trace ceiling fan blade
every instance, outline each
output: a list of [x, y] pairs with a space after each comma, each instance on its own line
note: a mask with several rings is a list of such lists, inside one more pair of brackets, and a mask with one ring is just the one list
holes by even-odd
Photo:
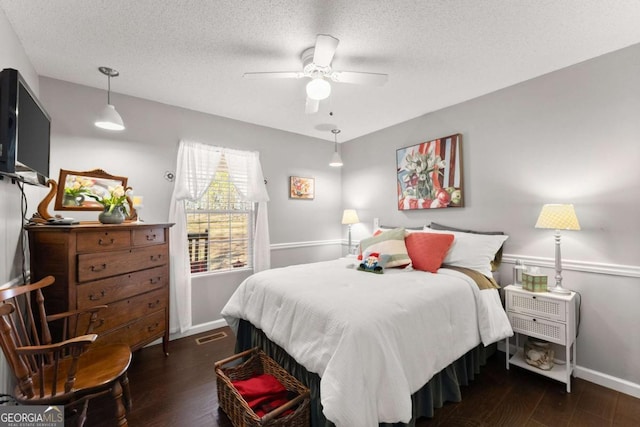
[[308, 114], [313, 114], [318, 112], [319, 106], [319, 100], [315, 100], [308, 97], [306, 99], [305, 109], [305, 113]]
[[265, 79], [286, 78], [296, 78], [296, 79], [304, 77], [304, 73], [300, 72], [249, 72], [243, 74], [243, 77], [249, 79]]
[[338, 39], [328, 35], [319, 34], [317, 37], [314, 52], [313, 62], [318, 66], [322, 67], [326, 67], [330, 65], [334, 55], [339, 42]]
[[331, 74], [331, 79], [336, 82], [357, 84], [370, 85], [380, 86], [385, 84], [388, 80], [388, 74], [370, 73], [360, 72], [340, 71], [336, 71]]

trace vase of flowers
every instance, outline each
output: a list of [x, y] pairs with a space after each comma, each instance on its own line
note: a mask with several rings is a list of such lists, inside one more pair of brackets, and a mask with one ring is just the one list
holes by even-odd
[[122, 186], [118, 186], [114, 187], [109, 187], [107, 193], [103, 197], [93, 194], [88, 194], [88, 196], [94, 199], [104, 207], [104, 210], [98, 216], [99, 221], [104, 224], [120, 224], [125, 220], [126, 214], [124, 203], [127, 203], [126, 193]]

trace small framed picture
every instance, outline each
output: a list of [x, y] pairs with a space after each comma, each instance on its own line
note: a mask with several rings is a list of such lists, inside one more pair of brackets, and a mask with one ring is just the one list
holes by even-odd
[[290, 176], [290, 199], [314, 199], [314, 178], [309, 178], [294, 176]]

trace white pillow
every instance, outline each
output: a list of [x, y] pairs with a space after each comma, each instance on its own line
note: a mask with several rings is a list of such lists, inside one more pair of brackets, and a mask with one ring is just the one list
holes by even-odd
[[491, 267], [491, 263], [496, 253], [508, 238], [508, 235], [491, 235], [477, 234], [425, 228], [424, 232], [443, 234], [454, 234], [454, 240], [443, 262], [445, 264], [472, 269], [488, 277], [492, 277]]

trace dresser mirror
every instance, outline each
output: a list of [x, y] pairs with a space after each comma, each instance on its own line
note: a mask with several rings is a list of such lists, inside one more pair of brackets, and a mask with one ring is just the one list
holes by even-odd
[[[48, 212], [48, 206], [55, 197], [54, 210], [59, 211], [101, 211], [105, 208], [94, 198], [89, 195], [97, 196], [101, 198], [108, 194], [110, 188], [114, 188], [120, 185], [127, 191], [132, 189], [127, 186], [128, 177], [116, 176], [112, 175], [100, 169], [88, 171], [73, 171], [61, 169], [58, 182], [52, 179], [46, 181], [51, 190], [38, 206], [37, 213], [32, 216], [30, 223], [45, 223], [54, 217]], [[127, 195], [128, 206], [126, 206], [127, 212], [125, 221], [137, 220], [137, 213], [133, 206], [131, 198]]]
[[116, 176], [109, 174], [103, 170], [99, 169], [88, 171], [73, 171], [61, 169], [58, 184], [54, 210], [63, 210], [82, 211], [87, 210], [100, 211], [104, 209], [102, 205], [89, 195], [101, 196], [108, 194], [109, 188], [114, 188], [120, 186], [127, 189], [127, 177]]

